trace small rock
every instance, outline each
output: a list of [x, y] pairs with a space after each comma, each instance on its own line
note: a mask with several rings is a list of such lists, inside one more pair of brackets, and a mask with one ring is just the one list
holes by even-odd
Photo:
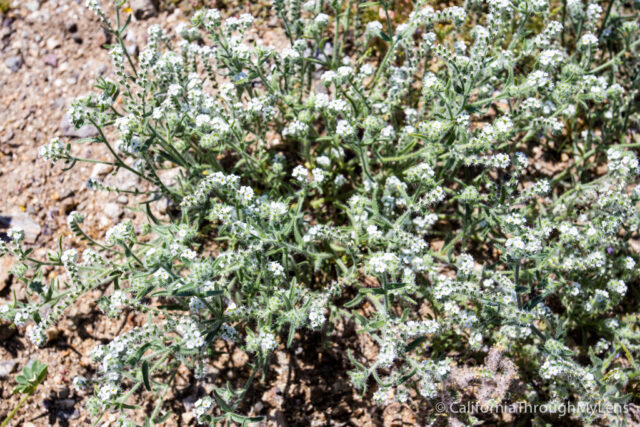
[[181, 168], [175, 167], [177, 168], [165, 169], [158, 171], [158, 176], [162, 182], [166, 186], [171, 186], [178, 182], [178, 178], [180, 177], [181, 172]]
[[198, 399], [198, 398], [197, 394], [192, 394], [183, 399], [182, 398], [182, 402], [186, 411], [191, 411], [193, 408], [195, 403]]
[[101, 47], [105, 48], [111, 43], [112, 37], [111, 33], [107, 32], [104, 28], [102, 31], [98, 32], [97, 37], [98, 42]]
[[58, 109], [64, 109], [64, 108], [66, 104], [66, 99], [63, 97], [58, 97], [60, 98], [56, 98], [51, 104], [52, 107]]
[[21, 68], [24, 63], [23, 58], [20, 56], [10, 56], [12, 57], [8, 57], [5, 61], [5, 64], [11, 71], [15, 73], [16, 72]]
[[52, 195], [52, 199], [55, 201], [60, 201], [65, 199], [73, 195], [74, 194], [73, 190], [67, 187], [60, 190], [59, 192], [57, 191]]
[[133, 10], [134, 16], [139, 20], [143, 20], [157, 15], [157, 11], [156, 2], [152, 0], [133, 0], [129, 3]]
[[60, 41], [55, 38], [49, 38], [46, 43], [46, 45], [47, 49], [52, 50], [60, 46]]
[[160, 214], [166, 214], [168, 210], [170, 205], [170, 201], [168, 198], [164, 197], [162, 198], [156, 202], [156, 208]]
[[118, 219], [122, 216], [123, 212], [122, 208], [116, 203], [111, 202], [106, 205], [104, 209], [104, 213], [108, 216], [114, 219]]
[[62, 211], [65, 215], [69, 215], [73, 210], [77, 210], [78, 204], [74, 199], [68, 199], [68, 200], [62, 203]]
[[115, 175], [109, 175], [105, 180], [105, 185], [116, 187], [125, 190], [134, 190], [138, 188], [140, 184], [140, 180], [138, 176], [133, 173], [129, 171], [124, 169], [120, 169]]
[[54, 54], [46, 54], [44, 58], [44, 63], [51, 66], [51, 67], [56, 68], [58, 65], [58, 59], [56, 55]]
[[135, 44], [128, 45], [126, 46], [126, 50], [129, 55], [133, 57], [137, 56], [139, 51], [138, 45], [134, 43]]
[[98, 222], [98, 227], [101, 228], [105, 228], [114, 225], [113, 221], [112, 221], [105, 215], [99, 215]]
[[99, 163], [93, 167], [91, 175], [92, 178], [99, 178], [109, 173], [113, 170], [113, 166], [107, 164], [103, 164]]
[[41, 232], [41, 228], [39, 224], [32, 219], [29, 215], [23, 212], [17, 212], [8, 215], [0, 214], [0, 228], [9, 228], [18, 227], [23, 229], [25, 233], [25, 243], [34, 243]]
[[183, 424], [186, 425], [190, 425], [193, 420], [195, 417], [194, 413], [191, 411], [186, 411], [182, 413], [181, 418]]
[[12, 360], [0, 361], [0, 378], [4, 379], [9, 377], [14, 370], [17, 365], [17, 360], [13, 359]]
[[12, 129], [6, 129], [4, 133], [0, 137], [0, 142], [3, 143], [7, 143], [13, 139], [14, 135], [14, 133]]
[[24, 5], [29, 11], [34, 12], [38, 11], [40, 7], [40, 3], [38, 1], [34, 0], [33, 0], [25, 3]]
[[88, 138], [97, 136], [99, 134], [97, 128], [92, 125], [86, 125], [76, 130], [69, 117], [66, 113], [61, 122], [60, 128], [62, 135], [66, 137], [83, 138]]
[[125, 195], [119, 195], [117, 199], [117, 203], [124, 205], [126, 205], [128, 202], [128, 197]]
[[69, 33], [73, 33], [77, 32], [78, 28], [77, 23], [74, 21], [68, 21], [65, 23], [65, 27], [66, 29]]
[[82, 44], [83, 40], [79, 35], [75, 35], [71, 38], [78, 44]]

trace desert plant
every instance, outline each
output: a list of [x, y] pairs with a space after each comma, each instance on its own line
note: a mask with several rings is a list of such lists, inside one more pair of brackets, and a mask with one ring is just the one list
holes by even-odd
[[[255, 421], [240, 412], [242, 401], [257, 374], [267, 369], [274, 349], [292, 344], [296, 331], [319, 330], [330, 334], [338, 318], [353, 323], [379, 347], [374, 361], [350, 352], [352, 385], [363, 392], [372, 387], [375, 403], [410, 402], [426, 411], [439, 396], [452, 365], [480, 359], [495, 347], [516, 362], [525, 390], [503, 403], [628, 403], [639, 374], [635, 361], [640, 351], [635, 240], [638, 232], [640, 189], [637, 184], [639, 31], [637, 5], [566, 2], [558, 8], [543, 0], [472, 1], [438, 10], [419, 2], [404, 24], [361, 20], [371, 7], [387, 12], [387, 3], [361, 3], [348, 0], [273, 2], [290, 46], [280, 51], [260, 43], [244, 44], [244, 35], [254, 20], [249, 14], [223, 19], [217, 10], [197, 11], [190, 24], [176, 27], [177, 42], [157, 26], [149, 27], [149, 45], [134, 59], [123, 46], [128, 23], [116, 1], [116, 17], [107, 16], [96, 0], [87, 1], [117, 42], [111, 52], [118, 80], [98, 79], [97, 92], [74, 102], [69, 112], [76, 126], [95, 125], [100, 135], [83, 142], [106, 145], [114, 158], [108, 161], [79, 158], [71, 145], [56, 139], [41, 149], [43, 159], [65, 162], [69, 168], [84, 161], [106, 163], [148, 182], [147, 223], [139, 228], [126, 221], [111, 228], [100, 242], [82, 232], [83, 213], [69, 214], [69, 228], [92, 247], [82, 252], [61, 247], [44, 262], [31, 258], [17, 229], [0, 249], [19, 259], [12, 272], [32, 291], [33, 300], [6, 304], [0, 314], [20, 326], [36, 322], [28, 334], [36, 345], [46, 344], [46, 331], [83, 292], [112, 285], [112, 292], [98, 303], [108, 316], [118, 316], [125, 307], [147, 314], [149, 322], [97, 347], [91, 355], [100, 370], [94, 378], [76, 380], [78, 387], [93, 384], [98, 393], [86, 405], [94, 416], [121, 410], [121, 423], [130, 423], [131, 396], [143, 387], [159, 399], [147, 421], [164, 420], [163, 400], [181, 364], [191, 369], [196, 380], [203, 379], [217, 340], [227, 340], [252, 355], [250, 376], [241, 388], [220, 384], [193, 409], [200, 423]], [[171, 219], [160, 221], [149, 207], [161, 198], [173, 205]], [[69, 280], [46, 282], [43, 265], [63, 266]], [[620, 421], [619, 413], [580, 412], [572, 416], [588, 423], [601, 418]], [[98, 191], [123, 192], [91, 178], [87, 186]], [[171, 182], [161, 178], [170, 167], [181, 171]], [[110, 141], [103, 130], [114, 127], [120, 138]], [[457, 414], [470, 424], [473, 415]]]

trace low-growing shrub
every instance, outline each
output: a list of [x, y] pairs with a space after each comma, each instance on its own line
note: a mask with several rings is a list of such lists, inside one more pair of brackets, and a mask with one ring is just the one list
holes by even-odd
[[[259, 41], [248, 45], [244, 38], [254, 19], [249, 15], [222, 19], [218, 10], [197, 11], [190, 24], [176, 27], [179, 42], [156, 26], [149, 27], [149, 45], [134, 59], [122, 44], [128, 21], [117, 3], [117, 17], [107, 16], [96, 0], [87, 1], [117, 42], [110, 51], [119, 80], [98, 79], [97, 92], [74, 102], [69, 112], [76, 127], [92, 124], [101, 132], [88, 142], [107, 146], [113, 157], [108, 161], [77, 158], [69, 143], [56, 139], [41, 149], [41, 158], [73, 165], [83, 161], [104, 162], [148, 182], [147, 224], [138, 228], [126, 221], [111, 228], [100, 242], [82, 232], [83, 213], [70, 213], [67, 224], [89, 247], [80, 254], [76, 249], [58, 250], [45, 261], [33, 259], [15, 229], [0, 250], [19, 259], [12, 271], [29, 290], [29, 301], [14, 301], [2, 307], [1, 316], [19, 326], [33, 323], [27, 335], [36, 345], [46, 345], [46, 332], [78, 297], [95, 288], [112, 289], [98, 304], [107, 316], [118, 317], [125, 307], [147, 315], [147, 324], [122, 334], [91, 352], [98, 374], [73, 381], [80, 388], [91, 386], [96, 392], [86, 406], [95, 418], [116, 409], [127, 426], [136, 412], [129, 397], [145, 388], [158, 399], [149, 420], [158, 421], [166, 412], [161, 403], [183, 365], [200, 381], [217, 353], [212, 346], [222, 339], [250, 354], [251, 372], [242, 388], [218, 384], [212, 395], [197, 400], [194, 411], [200, 423], [253, 421], [239, 410], [255, 376], [269, 368], [270, 354], [312, 329], [337, 338], [336, 321], [355, 324], [378, 348], [374, 359], [349, 351], [352, 386], [361, 391], [371, 390], [374, 403], [409, 402], [426, 415], [439, 398], [459, 399], [446, 380], [454, 367], [479, 365], [491, 350], [500, 352], [517, 366], [521, 390], [492, 403], [629, 403], [638, 383], [640, 349], [637, 260], [640, 187], [634, 187], [638, 174], [639, 39], [638, 3], [612, 2], [604, 6], [572, 0], [557, 5], [541, 0], [474, 0], [437, 10], [419, 1], [405, 23], [394, 23], [385, 4], [345, 0], [272, 3], [290, 46], [279, 51]], [[159, 199], [168, 200], [171, 220], [158, 220], [150, 207]], [[588, 423], [601, 419], [620, 420], [620, 414], [577, 413], [571, 416]], [[66, 268], [65, 280], [47, 280], [42, 266]], [[122, 192], [92, 178], [87, 185], [98, 191]], [[173, 182], [161, 179], [163, 169], [180, 170]], [[381, 10], [384, 22], [363, 19]], [[117, 141], [104, 136], [108, 128], [116, 128]], [[470, 414], [456, 415], [469, 424], [476, 419]]]

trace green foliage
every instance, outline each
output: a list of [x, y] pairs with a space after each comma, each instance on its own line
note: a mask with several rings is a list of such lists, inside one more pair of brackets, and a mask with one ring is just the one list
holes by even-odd
[[[503, 394], [494, 404], [524, 401], [556, 407], [571, 401], [583, 405], [628, 403], [637, 385], [640, 330], [636, 241], [640, 221], [638, 80], [640, 35], [637, 11], [623, 3], [608, 7], [568, 0], [561, 13], [542, 0], [471, 2], [438, 10], [419, 2], [403, 23], [372, 21], [372, 16], [389, 16], [388, 3], [273, 1], [289, 46], [281, 50], [244, 41], [254, 19], [248, 14], [223, 20], [218, 10], [198, 11], [189, 25], [177, 26], [176, 39], [155, 25], [149, 29], [149, 45], [134, 59], [123, 46], [130, 16], [108, 17], [95, 0], [88, 3], [117, 42], [111, 52], [118, 79], [99, 79], [96, 93], [74, 101], [69, 114], [77, 127], [92, 123], [100, 134], [84, 143], [103, 144], [113, 156], [109, 161], [79, 158], [73, 146], [58, 139], [41, 148], [41, 157], [72, 167], [79, 162], [106, 163], [147, 183], [143, 189], [123, 190], [92, 178], [87, 183], [92, 190], [143, 195], [148, 222], [139, 228], [129, 221], [114, 225], [102, 239], [92, 239], [82, 230], [83, 214], [69, 214], [69, 228], [91, 248], [82, 251], [60, 247], [43, 262], [31, 257], [16, 229], [0, 250], [18, 257], [13, 274], [30, 289], [30, 300], [3, 305], [0, 315], [20, 327], [34, 321], [29, 337], [35, 344], [46, 345], [46, 331], [78, 297], [94, 289], [109, 289], [97, 304], [107, 316], [118, 317], [125, 308], [146, 314], [148, 321], [92, 351], [97, 375], [74, 381], [78, 388], [94, 387], [86, 408], [98, 419], [107, 411], [119, 411], [125, 426], [137, 407], [130, 403], [135, 391], [145, 389], [157, 400], [149, 423], [167, 416], [162, 403], [181, 366], [189, 369], [198, 383], [206, 378], [207, 368], [227, 344], [250, 354], [250, 374], [244, 383], [215, 384], [213, 393], [200, 397], [193, 410], [200, 423], [251, 422], [240, 409], [256, 375], [269, 369], [273, 351], [293, 344], [296, 333], [333, 331], [336, 320], [353, 324], [377, 349], [375, 356], [349, 350], [352, 386], [363, 393], [372, 388], [374, 403], [409, 402], [428, 414], [433, 402], [455, 397], [452, 370], [501, 354], [517, 363], [518, 395]], [[620, 422], [615, 413], [571, 413], [575, 422]], [[46, 281], [43, 266], [65, 269], [65, 281]], [[169, 205], [170, 218], [158, 219], [150, 207], [160, 199]], [[537, 413], [535, 422], [550, 422], [554, 419]], [[468, 425], [473, 417], [451, 413]]]
[[15, 379], [17, 384], [13, 391], [14, 394], [32, 394], [35, 390], [45, 379], [47, 375], [48, 366], [35, 359], [34, 361], [24, 367], [21, 373], [17, 375]]

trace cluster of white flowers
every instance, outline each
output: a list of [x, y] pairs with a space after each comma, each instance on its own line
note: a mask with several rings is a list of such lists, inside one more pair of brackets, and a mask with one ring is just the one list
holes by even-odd
[[188, 349], [196, 349], [202, 347], [205, 343], [204, 337], [199, 330], [197, 325], [192, 319], [183, 318], [177, 326], [176, 329], [181, 335], [185, 346]]
[[132, 221], [124, 221], [111, 228], [107, 231], [105, 236], [105, 240], [108, 245], [125, 244], [129, 242], [135, 238], [135, 233], [133, 227]]
[[[633, 135], [639, 124], [633, 79], [640, 29], [627, 5], [611, 4], [605, 13], [597, 3], [568, 0], [560, 16], [543, 0], [521, 3], [499, 0], [448, 7], [418, 6], [404, 19], [369, 20], [371, 4], [275, 1], [273, 8], [289, 41], [277, 49], [254, 40], [251, 14], [225, 18], [220, 10], [200, 10], [168, 36], [158, 25], [148, 28], [149, 42], [137, 57], [125, 50], [123, 28], [114, 28], [97, 1], [86, 2], [117, 40], [110, 52], [118, 81], [100, 80], [97, 93], [73, 101], [70, 115], [75, 126], [91, 123], [110, 130], [93, 139], [111, 149], [113, 167], [134, 173], [148, 183], [147, 225], [137, 228], [128, 220], [107, 230], [103, 245], [82, 232], [83, 215], [73, 211], [66, 220], [71, 231], [90, 245], [78, 265], [78, 250], [61, 248], [47, 263], [66, 269], [67, 286], [57, 287], [23, 247], [24, 232], [9, 230], [9, 242], [0, 241], [0, 252], [18, 259], [10, 272], [33, 288], [35, 302], [18, 301], [1, 306], [0, 316], [27, 330], [32, 343], [46, 345], [48, 327], [83, 293], [112, 282], [114, 289], [97, 303], [110, 316], [119, 316], [125, 307], [146, 314], [148, 327], [121, 334], [93, 353], [99, 368], [91, 382], [97, 393], [86, 405], [92, 414], [101, 414], [132, 390], [132, 378], [156, 396], [161, 388], [144, 383], [164, 381], [181, 366], [192, 368], [196, 381], [203, 381], [210, 358], [218, 357], [217, 339], [245, 352], [262, 369], [280, 342], [288, 345], [306, 329], [332, 330], [328, 321], [352, 321], [379, 348], [375, 358], [350, 353], [353, 385], [363, 391], [376, 383], [372, 398], [378, 405], [438, 397], [454, 362], [446, 356], [489, 352], [486, 363], [491, 369], [496, 348], [507, 357], [531, 362], [517, 365], [536, 393], [532, 400], [602, 402], [624, 398], [624, 382], [637, 368], [611, 355], [624, 353], [629, 361], [640, 356], [640, 317], [631, 311], [638, 256], [631, 241], [639, 225], [640, 173]], [[215, 415], [243, 423], [234, 410], [247, 392], [214, 385]], [[62, 140], [56, 138], [40, 149], [41, 158], [79, 163]], [[203, 396], [192, 409], [199, 422], [213, 422], [213, 398]], [[90, 178], [88, 187], [104, 191], [122, 191]], [[162, 218], [156, 218], [154, 202], [166, 203]], [[585, 342], [573, 338], [588, 323]], [[179, 170], [168, 179], [165, 169]], [[586, 346], [596, 342], [593, 356]], [[353, 298], [347, 305], [341, 293]]]
[[204, 416], [212, 409], [214, 405], [214, 400], [207, 396], [197, 400], [194, 404], [193, 412], [198, 422], [203, 423], [204, 421]]
[[39, 157], [50, 161], [55, 162], [62, 159], [67, 159], [70, 153], [68, 145], [63, 143], [59, 138], [54, 138], [46, 145], [41, 146], [39, 149]]
[[266, 331], [261, 331], [255, 335], [251, 335], [247, 337], [246, 346], [248, 351], [253, 352], [260, 352], [263, 354], [267, 354], [274, 350], [277, 346], [277, 342], [274, 335]]

